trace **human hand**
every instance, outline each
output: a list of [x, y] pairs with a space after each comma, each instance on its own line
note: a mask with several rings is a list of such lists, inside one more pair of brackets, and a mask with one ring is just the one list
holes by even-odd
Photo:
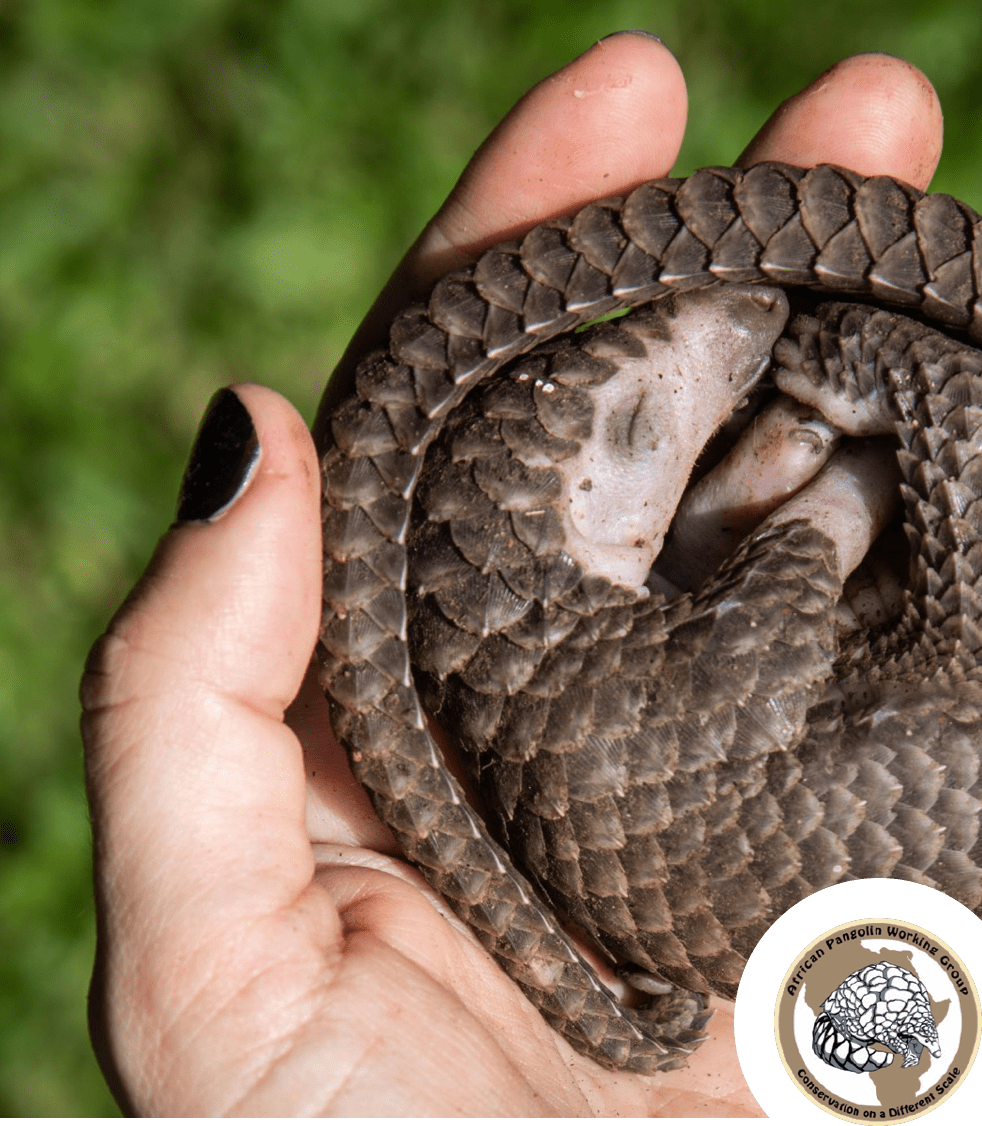
[[[123, 1108], [144, 1114], [645, 1115], [757, 1113], [737, 1066], [730, 1009], [719, 1001], [709, 1038], [683, 1070], [647, 1078], [606, 1072], [562, 1042], [397, 854], [330, 734], [325, 703], [306, 672], [320, 612], [320, 528], [316, 455], [303, 422], [284, 400], [263, 388], [243, 385], [236, 393], [253, 423], [262, 454], [233, 503], [219, 519], [178, 522], [164, 537], [145, 576], [94, 648], [82, 687], [88, 777], [94, 827], [99, 938], [91, 1007], [95, 1049]], [[680, 145], [686, 113], [684, 84], [676, 62], [657, 41], [636, 34], [604, 40], [523, 99], [476, 155], [454, 192], [411, 251], [361, 329], [338, 375], [342, 381], [397, 308], [472, 254], [541, 220], [668, 173]], [[926, 186], [940, 152], [941, 118], [935, 94], [919, 71], [884, 55], [848, 59], [778, 110], [739, 161], [832, 162]], [[240, 425], [239, 452], [251, 429], [227, 394], [221, 401]], [[185, 501], [205, 500], [191, 486]]]

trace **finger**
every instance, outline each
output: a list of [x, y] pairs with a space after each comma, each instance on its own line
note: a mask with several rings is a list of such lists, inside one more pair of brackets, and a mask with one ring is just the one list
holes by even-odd
[[287, 711], [286, 721], [302, 745], [307, 776], [306, 827], [312, 845], [351, 846], [392, 855], [401, 855], [392, 833], [376, 816], [366, 791], [354, 778], [345, 752], [333, 734], [328, 702], [320, 685], [317, 669], [311, 665], [298, 694]]
[[436, 278], [498, 241], [519, 234], [544, 219], [571, 211], [602, 195], [619, 195], [640, 183], [667, 174], [679, 153], [686, 121], [687, 101], [683, 75], [675, 58], [658, 39], [645, 33], [625, 32], [604, 39], [554, 75], [541, 82], [514, 107], [477, 152], [448, 199], [415, 245], [410, 267], [419, 287], [428, 288]]
[[677, 61], [657, 38], [642, 32], [623, 32], [607, 38], [532, 89], [514, 107], [478, 150], [443, 206], [402, 261], [356, 333], [335, 373], [313, 429], [319, 445], [325, 410], [349, 384], [354, 363], [380, 341], [389, 322], [404, 305], [426, 292], [437, 278], [474, 257], [485, 248], [522, 232], [546, 218], [570, 212], [598, 197], [619, 194], [647, 180], [666, 175], [677, 157], [685, 127], [687, 102], [684, 79]]
[[929, 184], [940, 157], [944, 128], [939, 100], [929, 80], [917, 68], [900, 59], [880, 53], [859, 55], [844, 59], [801, 92], [781, 105], [759, 132], [737, 162], [742, 168], [765, 160], [778, 160], [807, 167], [820, 163], [834, 163], [866, 175], [892, 175], [923, 190]]
[[[281, 717], [299, 687], [315, 641], [320, 601], [321, 562], [317, 463], [310, 438], [299, 415], [280, 397], [260, 387], [242, 386], [237, 397], [226, 392], [221, 416], [233, 419], [223, 430], [239, 432], [211, 465], [245, 464], [234, 449], [253, 421], [260, 454], [254, 468], [228, 487], [224, 513], [210, 521], [199, 518], [224, 498], [205, 457], [191, 475], [180, 513], [186, 517], [164, 536], [145, 575], [90, 656], [82, 687], [83, 725], [100, 886], [112, 888], [114, 910], [141, 918], [141, 930], [202, 915], [218, 926], [229, 913], [252, 912], [288, 900], [311, 880], [312, 860], [304, 826], [304, 774], [299, 745]], [[195, 452], [206, 442], [207, 424]]]

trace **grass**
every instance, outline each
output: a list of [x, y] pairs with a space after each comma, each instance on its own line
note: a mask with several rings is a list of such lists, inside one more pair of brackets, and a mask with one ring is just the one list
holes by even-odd
[[679, 170], [732, 160], [774, 106], [846, 53], [875, 48], [902, 55], [922, 67], [940, 91], [948, 120], [948, 148], [936, 186], [978, 203], [981, 8], [972, 0], [821, 2], [805, 35], [800, 14], [773, 0], [650, 1], [520, 0], [167, 0], [1, 0], [0, 15], [0, 522], [0, 1084], [0, 1115], [89, 1115], [115, 1112], [87, 1045], [83, 1007], [93, 943], [86, 813], [82, 791], [75, 689], [86, 650], [133, 581], [172, 515], [182, 466], [201, 412], [215, 387], [243, 377], [271, 384], [311, 416], [327, 375], [373, 295], [488, 130], [526, 88], [616, 27], [645, 27], [660, 33], [682, 62], [690, 82], [691, 124]]

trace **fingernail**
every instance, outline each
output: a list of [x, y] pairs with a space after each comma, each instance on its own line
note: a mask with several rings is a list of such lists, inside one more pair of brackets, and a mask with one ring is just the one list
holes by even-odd
[[611, 38], [621, 35], [637, 35], [647, 37], [663, 44], [663, 40], [660, 37], [653, 33], [643, 29], [621, 29], [601, 38], [598, 42], [602, 42]]
[[231, 389], [224, 388], [213, 396], [196, 438], [182, 484], [177, 515], [177, 521], [212, 521], [224, 514], [244, 492], [253, 476], [260, 457], [260, 445], [251, 417], [240, 399]]

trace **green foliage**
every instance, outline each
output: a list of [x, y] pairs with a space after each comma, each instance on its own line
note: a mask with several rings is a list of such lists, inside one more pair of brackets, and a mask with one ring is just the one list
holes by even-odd
[[40, 0], [4, 0], [0, 8], [0, 522], [0, 1012], [0, 1114], [73, 1115], [114, 1112], [86, 1042], [84, 1006], [93, 943], [86, 819], [77, 733], [76, 686], [86, 650], [135, 578], [171, 515], [184, 457], [213, 388], [243, 377], [275, 385], [311, 417], [324, 382], [364, 309], [487, 131], [526, 88], [615, 28], [644, 26], [662, 35], [687, 70], [691, 97], [690, 127], [679, 170], [732, 161], [773, 107], [846, 53], [877, 48], [907, 57], [928, 72], [946, 104], [950, 142], [937, 186], [976, 200], [981, 10], [974, 0], [828, 0], [804, 12], [773, 0], [482, 0]]

